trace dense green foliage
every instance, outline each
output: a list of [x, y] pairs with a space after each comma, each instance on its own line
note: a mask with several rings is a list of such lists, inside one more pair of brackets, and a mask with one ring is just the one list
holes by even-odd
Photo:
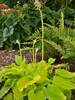
[[[75, 88], [75, 73], [68, 72], [67, 69], [66, 64], [52, 65], [55, 61], [55, 59], [51, 58], [49, 59], [47, 64], [43, 59], [44, 59], [44, 51], [48, 53], [50, 57], [55, 57], [56, 54], [60, 59], [74, 60], [75, 60], [75, 18], [75, 10], [73, 2], [75, 1], [71, 0], [50, 0], [40, 0], [40, 2], [37, 0], [34, 3], [34, 0], [30, 0], [26, 1], [23, 0], [17, 3], [17, 0], [10, 0], [11, 2], [7, 0], [0, 0], [0, 2], [4, 2], [13, 8], [10, 13], [3, 13], [3, 10], [1, 10], [0, 23], [0, 49], [17, 49], [18, 46], [16, 46], [18, 43], [19, 47], [20, 53], [21, 56], [15, 56], [15, 64], [9, 64], [11, 65], [4, 67], [6, 68], [0, 68], [0, 99], [3, 100], [60, 100], [71, 100], [71, 95], [72, 97], [71, 90]], [[25, 59], [22, 56], [21, 50], [24, 50], [23, 45], [26, 44], [26, 48], [28, 45], [33, 51], [33, 61], [31, 64], [27, 64]], [[35, 63], [36, 61], [36, 56], [38, 51], [40, 52], [41, 49], [42, 53], [42, 61]]]
[[[5, 49], [9, 49], [9, 48], [13, 49], [15, 44], [15, 41], [18, 39], [21, 43], [25, 42], [31, 38], [28, 37], [31, 37], [35, 31], [37, 31], [41, 26], [40, 22], [41, 24], [40, 13], [36, 10], [35, 10], [34, 6], [30, 4], [24, 4], [23, 7], [22, 7], [18, 5], [14, 8], [10, 14], [6, 14], [6, 15], [0, 17], [0, 47], [3, 47]], [[55, 12], [53, 12], [49, 9], [46, 7], [45, 8], [44, 6], [43, 11], [44, 18], [43, 18], [45, 22], [48, 22], [52, 24], [53, 25], [55, 25], [55, 19], [54, 15], [55, 17]], [[52, 14], [51, 16], [49, 15]], [[49, 14], [48, 12], [49, 10]], [[51, 19], [53, 20], [50, 20]]]
[[[62, 12], [61, 13], [61, 17], [59, 27], [52, 26], [48, 25], [45, 27], [45, 38], [46, 38], [45, 42], [49, 44], [53, 47], [53, 49], [57, 50], [55, 51], [54, 52], [54, 53], [58, 51], [60, 54], [63, 60], [64, 59], [71, 59], [71, 60], [75, 59], [75, 29], [73, 29], [65, 27], [64, 22], [64, 16]], [[54, 51], [49, 51], [52, 52]]]
[[[6, 48], [12, 48], [13, 50], [13, 44], [15, 44], [15, 42], [17, 39], [21, 41], [19, 42], [22, 42], [27, 41], [30, 35], [36, 30], [37, 26], [37, 23], [38, 25], [40, 18], [39, 20], [38, 12], [35, 12], [33, 7], [30, 5], [25, 4], [25, 5], [22, 6], [24, 7], [16, 6], [15, 10], [14, 8], [11, 14], [8, 14], [4, 16], [0, 17], [0, 26], [1, 24], [0, 29], [1, 39], [0, 37], [1, 43], [4, 43], [4, 45], [3, 44], [1, 45], [0, 46], [4, 46], [5, 49]], [[7, 44], [7, 47], [6, 46]]]
[[[75, 59], [75, 55], [74, 50], [75, 52], [75, 45], [74, 47], [75, 41], [75, 29], [73, 29], [75, 26], [75, 20], [74, 22], [75, 13], [74, 8], [68, 5], [72, 5], [70, 3], [74, 2], [73, 1], [69, 1], [67, 5], [67, 7], [64, 1], [65, 0], [61, 0], [60, 3], [59, 0], [53, 1], [54, 6], [55, 8], [55, 4], [58, 4], [59, 1], [60, 7], [57, 10], [53, 8], [53, 5], [51, 6], [50, 7], [44, 6], [47, 5], [50, 3], [49, 5], [51, 5], [52, 4], [52, 0], [51, 2], [47, 1], [46, 4], [42, 6], [44, 7], [42, 7], [43, 16], [45, 36], [44, 35], [45, 41], [44, 39], [46, 48], [49, 44], [49, 47], [44, 50], [47, 51], [48, 51], [50, 55], [50, 56], [55, 57], [56, 53], [59, 53], [62, 59]], [[41, 21], [40, 14], [38, 10], [36, 10], [35, 6], [31, 3], [32, 4], [27, 4], [27, 3], [22, 6], [19, 5], [21, 4], [18, 4], [15, 6], [10, 14], [6, 14], [0, 17], [0, 48], [5, 49], [17, 49], [16, 42], [17, 39], [18, 41], [19, 39], [20, 43], [29, 42], [33, 42], [31, 41], [36, 40], [36, 47], [39, 47], [41, 45], [41, 32], [42, 34], [41, 27]], [[30, 45], [26, 45], [31, 47], [32, 45], [32, 44]], [[38, 46], [39, 42], [40, 44], [39, 46]], [[23, 47], [23, 46], [24, 45], [20, 46]], [[60, 13], [62, 12], [63, 14]]]
[[[74, 0], [60, 0], [62, 1], [58, 0], [39, 0], [45, 2], [47, 6], [48, 6], [52, 9], [56, 10], [57, 8], [57, 10], [63, 7], [67, 7], [68, 6], [72, 8], [75, 8], [74, 4], [75, 6], [75, 4]], [[10, 4], [14, 5], [17, 4], [18, 1], [22, 3], [29, 3], [30, 2], [31, 3], [35, 0], [0, 0], [0, 2], [6, 3], [6, 4]], [[9, 5], [9, 6], [10, 6], [11, 5]]]
[[[40, 24], [41, 22], [40, 15], [38, 11], [36, 11], [35, 6], [34, 8], [33, 3], [27, 4], [29, 3], [27, 3], [23, 5], [23, 7], [18, 4], [16, 5], [18, 6], [14, 7], [13, 12], [12, 10], [11, 14], [7, 14], [3, 16], [0, 16], [0, 47], [5, 49], [9, 49], [9, 48], [13, 49], [13, 48], [17, 49], [14, 47], [16, 39], [18, 39], [21, 43], [25, 42], [29, 39], [31, 39], [28, 37], [32, 36], [33, 33], [41, 28], [41, 24]], [[44, 23], [45, 23], [49, 24], [53, 26], [57, 26], [57, 27], [59, 26], [59, 22], [61, 17], [60, 14], [62, 10], [64, 14], [64, 25], [68, 27], [74, 28], [75, 27], [75, 23], [74, 19], [75, 15], [74, 7], [69, 6], [71, 5], [74, 6], [71, 3], [74, 1], [72, 0], [67, 1], [67, 0], [66, 1], [66, 3], [64, 0], [58, 1], [60, 0], [56, 0], [52, 1], [54, 0], [48, 1], [49, 0], [44, 0], [44, 2], [46, 2], [42, 9], [43, 13], [43, 15]], [[13, 1], [11, 0], [11, 3], [14, 2], [18, 1], [17, 0]], [[10, 1], [6, 0], [9, 2], [10, 2]], [[58, 10], [56, 10], [57, 7]], [[28, 1], [23, 1], [26, 2]], [[60, 6], [57, 5], [59, 4]], [[4, 2], [3, 0], [2, 2]], [[56, 8], [54, 8], [55, 6]]]
[[[1, 86], [0, 93], [0, 99], [5, 100], [36, 100], [34, 99], [41, 100], [59, 100], [57, 99], [66, 100], [71, 100], [71, 89], [74, 89], [75, 87], [75, 83], [74, 79], [75, 77], [75, 73], [68, 72], [65, 68], [66, 68], [65, 66], [61, 64], [62, 65], [51, 65], [54, 63], [55, 59], [50, 58], [47, 63], [44, 61], [42, 61], [36, 64], [37, 63], [28, 64], [24, 61], [26, 60], [21, 57], [22, 56], [16, 56], [15, 59], [16, 64], [12, 64], [3, 68], [0, 69], [0, 82]], [[55, 71], [52, 70], [55, 69]]]

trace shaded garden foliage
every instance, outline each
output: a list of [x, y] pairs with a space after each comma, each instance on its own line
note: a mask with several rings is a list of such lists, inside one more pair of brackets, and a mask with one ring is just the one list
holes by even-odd
[[[67, 7], [68, 6], [75, 9], [75, 5], [74, 7], [75, 3], [75, 1], [73, 0], [39, 0], [47, 3], [45, 4], [52, 9], [57, 10], [61, 8], [62, 7]], [[8, 3], [13, 5], [17, 4], [18, 1], [22, 3], [31, 3], [35, 1], [36, 0], [0, 0], [0, 2]]]
[[[75, 48], [73, 44], [75, 43], [75, 38], [74, 40], [75, 34], [75, 30], [72, 28], [75, 28], [75, 12], [73, 2], [75, 1], [71, 0], [65, 2], [64, 0], [58, 1], [60, 0], [50, 0], [52, 1], [47, 0], [43, 0], [45, 4], [44, 3], [42, 8], [43, 16], [45, 31], [45, 39], [49, 40], [45, 42], [51, 41], [50, 42], [50, 51], [52, 50], [51, 54], [55, 53], [55, 49], [56, 50], [63, 56], [66, 54], [69, 54], [66, 56], [72, 57], [70, 58], [75, 58], [74, 55], [73, 57]], [[5, 15], [0, 17], [0, 48], [3, 49], [17, 49], [16, 42], [16, 40], [18, 40], [22, 43], [26, 42], [30, 42], [34, 39], [37, 39], [38, 36], [38, 39], [41, 35], [41, 20], [40, 16], [39, 11], [36, 10], [35, 7], [31, 2], [35, 2], [33, 1], [22, 1], [25, 2], [23, 5], [19, 5], [21, 4], [19, 3], [13, 7], [12, 12], [9, 14], [5, 14]], [[63, 20], [61, 23], [61, 12], [62, 12], [64, 17], [63, 16]], [[10, 3], [14, 2], [14, 3], [18, 1], [14, 0]], [[73, 54], [71, 55], [69, 55], [70, 51]], [[63, 26], [65, 27], [61, 27], [61, 29], [60, 30], [60, 26]], [[63, 50], [61, 49], [64, 49], [64, 53], [62, 52]], [[62, 32], [59, 31], [61, 30]], [[66, 39], [64, 38], [67, 37]], [[70, 42], [70, 47], [69, 45]], [[53, 50], [54, 48], [54, 52]], [[29, 2], [31, 3], [28, 3]], [[65, 34], [62, 34], [63, 33]]]

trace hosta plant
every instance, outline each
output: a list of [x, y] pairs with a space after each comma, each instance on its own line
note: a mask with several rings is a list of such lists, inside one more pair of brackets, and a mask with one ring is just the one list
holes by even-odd
[[38, 63], [35, 63], [27, 64], [25, 59], [24, 59], [20, 56], [16, 56], [15, 59], [16, 64], [12, 64], [8, 66], [0, 68], [0, 100], [71, 100], [71, 90], [75, 88], [75, 84], [74, 77], [75, 79], [75, 74], [67, 71], [64, 66], [63, 64], [54, 66], [53, 64], [55, 60], [56, 59], [51, 58], [47, 61], [49, 62], [47, 63], [44, 61], [43, 60]]

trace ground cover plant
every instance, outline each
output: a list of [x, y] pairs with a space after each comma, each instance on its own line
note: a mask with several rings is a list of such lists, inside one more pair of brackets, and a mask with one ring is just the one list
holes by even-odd
[[[71, 89], [74, 89], [75, 87], [75, 83], [74, 79], [75, 77], [75, 73], [68, 72], [66, 69], [65, 65], [63, 64], [58, 65], [54, 66], [52, 64], [54, 63], [55, 59], [51, 58], [48, 61], [48, 63], [42, 60], [42, 61], [36, 64], [37, 63], [28, 64], [24, 61], [26, 60], [22, 58], [22, 57], [17, 55], [15, 58], [15, 60], [16, 64], [12, 64], [3, 68], [0, 69], [0, 81], [1, 85], [0, 94], [0, 99], [5, 100], [36, 100], [34, 99], [41, 100], [58, 100], [60, 98], [62, 100], [71, 100]], [[52, 70], [55, 68], [55, 71]]]

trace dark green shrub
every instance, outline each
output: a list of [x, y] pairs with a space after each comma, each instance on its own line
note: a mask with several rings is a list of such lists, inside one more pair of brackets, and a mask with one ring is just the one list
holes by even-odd
[[19, 6], [18, 6], [14, 9], [12, 10], [11, 14], [3, 15], [5, 16], [0, 17], [0, 29], [1, 35], [2, 33], [0, 40], [1, 38], [1, 43], [4, 45], [0, 45], [1, 46], [5, 48], [13, 48], [13, 44], [15, 44], [15, 42], [17, 39], [21, 41], [19, 42], [22, 42], [27, 41], [30, 35], [36, 30], [37, 26], [38, 22], [39, 24], [40, 19], [38, 15], [38, 12], [35, 12], [34, 7], [33, 9], [32, 5], [28, 5], [27, 4], [23, 5], [23, 7]]

